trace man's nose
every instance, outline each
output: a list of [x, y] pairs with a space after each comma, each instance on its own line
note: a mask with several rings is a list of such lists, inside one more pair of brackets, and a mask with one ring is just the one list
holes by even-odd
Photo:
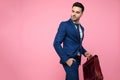
[[73, 13], [73, 17], [74, 16], [77, 14]]

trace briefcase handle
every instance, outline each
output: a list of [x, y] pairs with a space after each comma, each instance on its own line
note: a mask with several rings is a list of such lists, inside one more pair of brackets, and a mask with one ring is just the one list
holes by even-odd
[[91, 54], [90, 58], [87, 58], [87, 60], [89, 60], [94, 57], [99, 57], [96, 55], [92, 56]]

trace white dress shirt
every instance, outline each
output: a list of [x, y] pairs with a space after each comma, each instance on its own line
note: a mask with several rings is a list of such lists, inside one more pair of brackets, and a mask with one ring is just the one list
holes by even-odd
[[[82, 30], [80, 26], [80, 25], [79, 25], [80, 37], [81, 39], [83, 36]], [[77, 30], [77, 26], [75, 24], [75, 26]]]

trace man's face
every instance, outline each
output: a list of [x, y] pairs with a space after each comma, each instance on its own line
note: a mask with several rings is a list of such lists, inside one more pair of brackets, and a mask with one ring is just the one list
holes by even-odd
[[74, 21], [79, 21], [79, 20], [83, 13], [81, 8], [76, 6], [74, 6], [73, 8], [72, 6], [72, 10], [71, 19]]

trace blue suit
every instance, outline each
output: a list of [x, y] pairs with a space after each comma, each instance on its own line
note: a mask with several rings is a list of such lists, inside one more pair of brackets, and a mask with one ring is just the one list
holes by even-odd
[[[71, 70], [69, 68], [66, 64], [66, 62], [69, 58], [73, 58], [73, 57], [77, 56], [78, 53], [82, 54], [85, 55], [83, 54], [87, 51], [83, 48], [82, 43], [84, 36], [84, 28], [81, 26], [82, 31], [83, 35], [83, 36], [81, 39], [79, 36], [80, 33], [79, 33], [75, 27], [75, 26], [72, 20], [70, 19], [67, 21], [61, 22], [58, 29], [57, 33], [54, 40], [54, 47], [56, 51], [60, 58], [60, 63], [62, 63], [64, 68], [66, 72], [66, 80], [80, 80], [77, 78], [76, 79], [73, 77], [75, 79], [72, 79], [72, 75], [77, 76], [73, 74], [75, 73], [69, 73], [72, 71], [70, 70], [76, 71], [74, 70], [72, 70], [74, 69], [75, 69], [75, 66], [74, 67], [73, 65], [74, 63], [74, 66], [76, 63], [76, 67], [77, 68], [76, 70], [77, 72], [78, 68], [79, 65], [77, 65], [77, 63], [80, 63], [81, 61], [81, 55], [80, 57], [80, 61], [78, 62], [73, 62], [73, 64], [72, 63]], [[68, 79], [69, 77], [71, 79]], [[73, 69], [72, 68], [73, 66], [73, 68]], [[78, 77], [78, 74], [77, 75]], [[67, 77], [68, 75], [68, 78]]]

